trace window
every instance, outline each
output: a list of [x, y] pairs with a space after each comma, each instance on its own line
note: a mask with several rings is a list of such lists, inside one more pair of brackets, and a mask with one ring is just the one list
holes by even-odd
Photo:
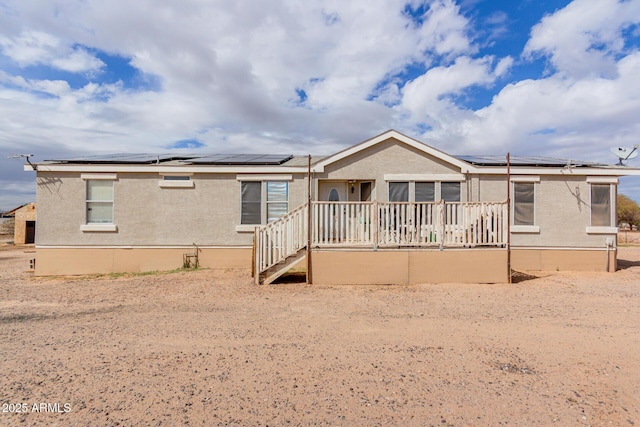
[[510, 220], [512, 233], [540, 233], [540, 228], [536, 223], [535, 205], [536, 203], [536, 187], [540, 182], [540, 176], [521, 176], [511, 176], [511, 216]]
[[261, 224], [261, 182], [241, 182], [241, 224]]
[[194, 188], [194, 182], [191, 178], [191, 174], [186, 174], [182, 173], [178, 174], [161, 174], [161, 178], [158, 182], [159, 188]]
[[415, 182], [415, 202], [435, 202], [435, 182]]
[[[257, 225], [275, 220], [288, 212], [288, 182], [282, 181], [241, 181], [241, 225]], [[263, 219], [263, 212], [265, 212], [265, 216]]]
[[288, 182], [267, 182], [266, 185], [267, 199], [266, 204], [267, 218], [267, 222], [271, 222], [288, 212]]
[[591, 226], [598, 227], [612, 227], [612, 221], [611, 184], [591, 184]]
[[188, 181], [191, 179], [190, 176], [186, 175], [164, 175], [163, 178], [164, 181]]
[[443, 182], [439, 183], [440, 197], [437, 199], [436, 186], [436, 182], [430, 182], [411, 181], [407, 182], [389, 182], [389, 202], [434, 202], [441, 199], [447, 202], [459, 202], [461, 199], [460, 186], [460, 182]]
[[109, 180], [90, 180], [86, 181], [87, 185], [86, 202], [86, 210], [87, 208], [86, 220], [87, 224], [113, 224], [113, 181]]
[[389, 202], [409, 202], [409, 182], [389, 182]]
[[460, 197], [460, 182], [441, 182], [441, 199], [447, 202], [460, 202], [461, 198]]
[[513, 224], [517, 226], [519, 225], [524, 226], [534, 226], [535, 201], [534, 182], [514, 182], [514, 213]]

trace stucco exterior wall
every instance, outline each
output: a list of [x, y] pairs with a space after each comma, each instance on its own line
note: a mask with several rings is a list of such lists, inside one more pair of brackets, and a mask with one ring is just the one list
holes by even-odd
[[[460, 169], [428, 155], [412, 147], [394, 139], [389, 139], [370, 148], [347, 157], [327, 166], [324, 173], [315, 173], [316, 185], [318, 180], [345, 180], [374, 181], [372, 200], [388, 201], [388, 194], [386, 182], [383, 177], [388, 174], [460, 174]], [[461, 182], [461, 196], [464, 202], [466, 195], [466, 187], [465, 182]]]
[[[85, 248], [36, 248], [36, 265], [35, 274], [39, 276], [58, 275], [105, 274], [119, 272], [130, 272], [165, 271], [177, 269], [183, 267], [183, 254], [193, 254], [193, 247], [175, 248], [100, 248], [83, 247]], [[199, 263], [201, 268], [232, 268], [251, 269], [252, 248], [201, 248], [199, 254]]]
[[[86, 222], [86, 182], [79, 173], [65, 173], [43, 172], [37, 175], [37, 198], [41, 212], [46, 212], [38, 226], [37, 244], [42, 246], [53, 245], [61, 246], [68, 245], [189, 245], [193, 243], [200, 245], [252, 245], [253, 233], [236, 231], [236, 226], [240, 225], [241, 195], [241, 183], [236, 178], [236, 174], [196, 174], [192, 176], [194, 188], [160, 188], [158, 182], [161, 176], [151, 173], [119, 173], [114, 183], [114, 224], [118, 227], [116, 232], [83, 232], [80, 227]], [[289, 183], [289, 211], [306, 202], [306, 176], [295, 175]]]
[[[590, 185], [585, 177], [557, 176], [540, 175], [540, 181], [535, 184], [535, 225], [540, 226], [539, 233], [523, 233], [512, 230], [511, 243], [513, 248], [522, 247], [590, 248], [606, 248], [608, 238], [616, 246], [616, 233], [606, 234], [587, 234], [587, 228], [590, 224]], [[479, 184], [479, 201], [505, 200], [507, 188], [506, 183], [506, 177], [490, 176], [480, 176], [478, 180]]]
[[14, 244], [25, 244], [27, 239], [27, 221], [36, 221], [37, 210], [36, 209], [36, 203], [30, 203], [15, 211], [14, 234]]
[[320, 285], [351, 284], [409, 284], [432, 283], [503, 283], [508, 281], [507, 268], [507, 254], [505, 249], [453, 249], [444, 251], [434, 250], [349, 250], [337, 251], [315, 250], [312, 255], [313, 283]]
[[513, 249], [511, 258], [512, 268], [518, 271], [588, 271], [603, 272], [608, 271], [612, 272], [617, 270], [617, 251], [615, 248], [608, 251], [606, 249], [594, 250], [568, 250], [546, 249]]

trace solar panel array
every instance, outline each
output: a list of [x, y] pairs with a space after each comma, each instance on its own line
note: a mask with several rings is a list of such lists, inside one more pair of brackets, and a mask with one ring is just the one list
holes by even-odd
[[117, 163], [136, 164], [150, 164], [163, 162], [172, 160], [188, 158], [192, 156], [178, 155], [169, 153], [159, 154], [137, 153], [117, 153], [115, 154], [109, 154], [77, 157], [46, 160], [49, 161], [64, 163], [85, 163], [87, 164], [96, 163], [119, 164]]
[[207, 165], [279, 165], [284, 163], [293, 158], [293, 155], [263, 154], [226, 154], [194, 155], [169, 153], [159, 154], [137, 153], [118, 153], [116, 154], [86, 156], [66, 158], [51, 159], [46, 161], [60, 163], [87, 164], [153, 164], [166, 162], [174, 160], [179, 160], [186, 164]]
[[[573, 160], [547, 157], [525, 156], [510, 156], [510, 164], [513, 166], [529, 166], [552, 167], [564, 167], [570, 162], [572, 167], [593, 166], [603, 166], [602, 164]], [[478, 166], [507, 166], [506, 156], [494, 155], [460, 155], [455, 157], [459, 159]]]
[[188, 163], [197, 164], [224, 165], [280, 165], [294, 157], [291, 155], [261, 154], [216, 154], [190, 159]]

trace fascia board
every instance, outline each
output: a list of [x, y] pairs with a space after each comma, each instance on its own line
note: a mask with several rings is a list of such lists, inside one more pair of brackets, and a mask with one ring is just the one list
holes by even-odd
[[250, 167], [242, 168], [227, 166], [220, 167], [192, 166], [143, 166], [137, 165], [133, 166], [127, 165], [95, 165], [41, 164], [38, 167], [38, 172], [89, 172], [136, 173], [175, 174], [179, 173], [186, 174], [202, 173], [205, 174], [224, 174], [228, 173], [237, 174], [247, 173], [270, 174], [278, 174], [307, 173], [307, 167]]
[[[592, 175], [597, 176], [640, 176], [640, 169], [595, 168], [574, 168], [570, 169], [562, 168], [553, 168], [539, 167], [541, 168], [530, 167], [521, 168], [511, 167], [511, 175], [551, 175], [568, 177], [573, 176], [588, 176]], [[472, 167], [468, 170], [470, 174], [487, 175], [507, 175], [507, 167]]]

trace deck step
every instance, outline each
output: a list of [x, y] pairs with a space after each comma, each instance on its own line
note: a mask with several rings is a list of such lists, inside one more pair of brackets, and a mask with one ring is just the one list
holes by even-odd
[[295, 254], [286, 258], [286, 259], [273, 266], [264, 272], [264, 277], [260, 282], [267, 285], [273, 283], [276, 279], [280, 277], [288, 271], [296, 267], [306, 260], [306, 251], [304, 248]]

